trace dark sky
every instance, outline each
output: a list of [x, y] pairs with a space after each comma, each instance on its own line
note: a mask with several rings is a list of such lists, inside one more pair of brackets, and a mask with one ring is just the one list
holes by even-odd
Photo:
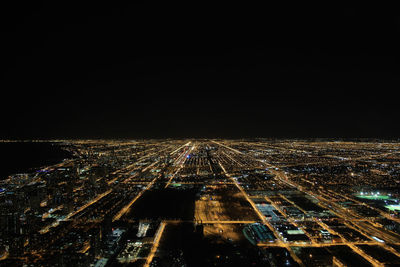
[[58, 4], [39, 2], [28, 5], [14, 5], [1, 8], [2, 71], [1, 82], [2, 93], [0, 138], [108, 138], [219, 137], [235, 138], [244, 137], [350, 137], [399, 138], [400, 130], [398, 100], [392, 90], [399, 88], [399, 48], [400, 18], [392, 7], [330, 6], [269, 6], [179, 6], [105, 5], [96, 4], [90, 5]]

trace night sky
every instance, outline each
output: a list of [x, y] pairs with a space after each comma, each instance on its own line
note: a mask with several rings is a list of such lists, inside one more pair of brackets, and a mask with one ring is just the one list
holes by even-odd
[[94, 5], [54, 4], [39, 2], [28, 5], [15, 4], [1, 8], [2, 75], [1, 80], [2, 93], [0, 107], [1, 115], [0, 138], [170, 138], [193, 137], [216, 138], [268, 137], [279, 138], [347, 137], [400, 138], [399, 100], [396, 96], [400, 79], [399, 52], [400, 17], [393, 8], [364, 7], [266, 6], [168, 6], [160, 7], [136, 5]]

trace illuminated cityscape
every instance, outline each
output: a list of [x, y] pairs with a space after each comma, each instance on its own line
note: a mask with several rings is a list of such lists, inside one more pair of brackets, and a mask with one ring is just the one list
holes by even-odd
[[[55, 164], [9, 175], [0, 181], [0, 266], [266, 266], [396, 266], [400, 264], [400, 144], [396, 142], [369, 140], [340, 141], [336, 140], [288, 140], [254, 139], [229, 140], [217, 139], [163, 139], [159, 140], [63, 140], [39, 141], [68, 152], [70, 156]], [[4, 139], [0, 144], [13, 142]]]
[[400, 18], [398, 10], [389, 6], [329, 2], [327, 6], [304, 3], [235, 4], [222, 2], [182, 4], [135, 1], [3, 1], [0, 32], [2, 48], [0, 83], [2, 94], [0, 101], [0, 267], [94, 267], [133, 266], [147, 267], [364, 266], [400, 266], [400, 107], [395, 95], [400, 83]]

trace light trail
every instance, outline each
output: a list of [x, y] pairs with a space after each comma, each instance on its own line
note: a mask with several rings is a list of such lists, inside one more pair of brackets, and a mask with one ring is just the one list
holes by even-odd
[[175, 173], [171, 176], [164, 188], [167, 188], [171, 183], [174, 178], [180, 170], [184, 167], [184, 163], [185, 163], [187, 159], [186, 155], [190, 154], [195, 148], [197, 146], [193, 145], [190, 150], [191, 151], [185, 152], [187, 151], [183, 151], [177, 159], [175, 160], [174, 164], [175, 166], [177, 161], [178, 163], [181, 159], [182, 156], [183, 161], [179, 166]]
[[65, 220], [67, 220], [72, 217], [74, 216], [88, 207], [93, 204], [97, 202], [101, 199], [106, 196], [113, 191], [111, 189], [107, 191], [106, 192], [99, 195], [96, 198], [82, 206], [77, 210], [71, 213], [66, 216]]
[[244, 154], [244, 153], [240, 151], [225, 145], [215, 141], [210, 141], [212, 142], [219, 145], [231, 150], [235, 152], [240, 154]]
[[260, 221], [250, 220], [193, 220], [165, 220], [166, 223], [179, 223], [188, 222], [206, 224], [251, 224], [259, 222]]
[[94, 199], [82, 206], [77, 210], [70, 213], [63, 219], [59, 219], [53, 223], [39, 230], [39, 233], [44, 234], [48, 232], [49, 232], [50, 228], [55, 227], [59, 225], [60, 221], [64, 221], [68, 220], [91, 205], [97, 202], [101, 199], [113, 191], [111, 189], [107, 191], [106, 192], [99, 195]]
[[[339, 246], [343, 246], [349, 244], [356, 246], [359, 245], [380, 245], [380, 243], [378, 242], [371, 242], [367, 243], [363, 242], [348, 242], [347, 244], [343, 243], [301, 243], [291, 242], [290, 245], [292, 247], [322, 247]], [[281, 247], [281, 245], [276, 243], [260, 243], [256, 246], [263, 247]]]
[[159, 161], [156, 161], [154, 162], [148, 166], [141, 170], [141, 172], [145, 172], [146, 171], [150, 168], [157, 164]]
[[182, 168], [183, 167], [179, 167], [176, 171], [170, 178], [164, 188], [167, 188], [169, 186], [176, 175]]
[[143, 190], [125, 206], [114, 216], [112, 220], [113, 222], [121, 218], [121, 216], [122, 216], [129, 211], [130, 207], [137, 201], [137, 199], [141, 197], [143, 193], [149, 189], [160, 176], [157, 176], [150, 182], [144, 190]]
[[169, 154], [172, 155], [174, 154], [182, 148], [186, 146], [190, 145], [191, 141], [189, 141], [189, 142], [183, 145], [172, 152]]
[[144, 263], [144, 267], [149, 267], [153, 259], [159, 245], [159, 242], [160, 240], [166, 225], [165, 221], [161, 222], [159, 229], [157, 231], [156, 236], [154, 240], [153, 245], [150, 252], [148, 256], [145, 265]]
[[91, 246], [89, 241], [86, 241], [84, 245], [80, 251], [78, 252], [84, 254], [91, 248]]

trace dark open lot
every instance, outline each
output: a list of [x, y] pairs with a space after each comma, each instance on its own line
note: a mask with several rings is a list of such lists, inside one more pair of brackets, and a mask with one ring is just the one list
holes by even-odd
[[205, 266], [269, 266], [266, 259], [256, 247], [251, 245], [246, 239], [244, 242], [232, 242], [221, 239], [217, 237], [203, 237], [200, 230], [195, 228], [193, 224], [189, 223], [182, 223], [178, 224], [171, 224], [167, 225], [160, 243], [158, 259], [160, 266], [170, 266], [171, 259], [182, 254], [181, 258], [189, 267], [194, 266], [204, 267]]
[[168, 219], [193, 220], [196, 194], [197, 190], [195, 189], [184, 189], [186, 190], [178, 189], [168, 188], [166, 189], [159, 189], [146, 191], [137, 201], [127, 215], [128, 218], [133, 219]]
[[289, 196], [288, 198], [304, 210], [308, 211], [321, 212], [324, 210], [324, 209], [312, 202], [308, 199], [302, 196], [298, 197]]
[[400, 258], [391, 252], [387, 250], [380, 246], [374, 245], [358, 245], [359, 248], [376, 259], [380, 262], [386, 264], [391, 264], [394, 266], [399, 266], [400, 264]]
[[371, 264], [361, 256], [353, 251], [350, 247], [346, 246], [331, 246], [326, 249], [331, 253], [331, 254], [337, 258], [343, 263], [347, 266], [371, 266]]

